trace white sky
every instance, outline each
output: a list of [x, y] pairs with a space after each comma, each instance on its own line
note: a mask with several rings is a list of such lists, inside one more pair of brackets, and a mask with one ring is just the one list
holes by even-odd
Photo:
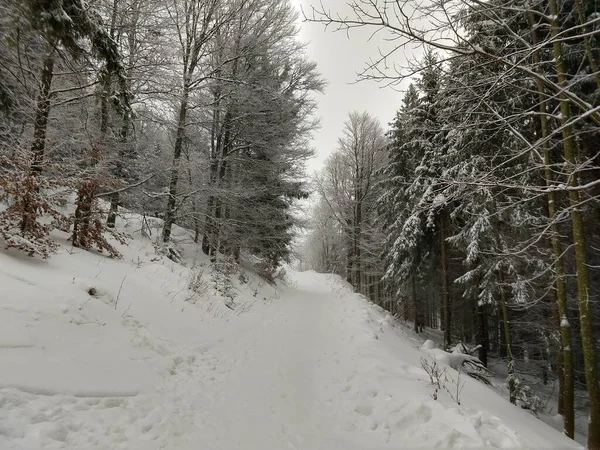
[[[308, 43], [307, 50], [310, 58], [318, 64], [318, 70], [328, 82], [324, 95], [318, 95], [318, 114], [321, 119], [321, 129], [316, 132], [313, 145], [318, 155], [307, 164], [309, 173], [319, 169], [329, 153], [336, 148], [338, 138], [341, 134], [348, 112], [353, 110], [366, 111], [379, 119], [384, 129], [387, 129], [401, 103], [402, 93], [373, 81], [363, 81], [356, 84], [357, 75], [365, 66], [369, 59], [378, 56], [378, 46], [382, 41], [376, 37], [368, 41], [370, 34], [364, 30], [352, 30], [349, 36], [343, 31], [334, 32], [332, 27], [326, 30], [322, 24], [302, 23], [300, 40]], [[323, 0], [324, 4], [333, 12], [346, 10], [346, 0]], [[309, 13], [311, 4], [317, 6], [320, 0], [290, 0], [299, 10], [301, 5], [305, 12]], [[402, 53], [397, 53], [396, 58], [404, 57]], [[403, 83], [402, 88], [406, 87]]]

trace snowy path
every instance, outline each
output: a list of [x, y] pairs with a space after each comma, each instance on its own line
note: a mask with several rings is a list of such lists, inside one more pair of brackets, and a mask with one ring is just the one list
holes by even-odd
[[[347, 393], [351, 378], [350, 359], [343, 356], [354, 334], [344, 335], [343, 322], [339, 322], [338, 298], [332, 296], [330, 285], [314, 285], [314, 277], [306, 280], [306, 285], [291, 290], [268, 307], [270, 314], [254, 318], [261, 323], [252, 322], [211, 345], [194, 362], [191, 374], [186, 371], [176, 385], [176, 391], [185, 398], [190, 411], [194, 410], [196, 430], [169, 444], [172, 448], [193, 448], [201, 442], [205, 449], [342, 449], [365, 448], [348, 438], [347, 414], [337, 410], [332, 393]], [[365, 445], [372, 445], [372, 437], [366, 440]]]
[[[427, 375], [420, 369], [420, 343], [377, 308], [347, 290], [343, 282], [334, 276], [292, 272], [292, 285], [273, 301], [258, 302], [251, 311], [227, 321], [202, 324], [185, 312], [188, 304], [147, 300], [122, 312], [101, 302], [74, 309], [64, 297], [67, 288], [60, 288], [63, 305], [29, 310], [4, 305], [2, 309], [37, 333], [0, 348], [3, 363], [9, 361], [16, 377], [29, 363], [70, 367], [64, 374], [79, 388], [70, 391], [63, 380], [44, 379], [43, 369], [31, 376], [27, 386], [0, 376], [0, 449], [136, 449], [277, 450], [281, 449], [328, 450], [423, 448], [574, 448], [572, 444], [547, 426], [473, 380], [467, 380], [461, 408], [441, 394], [439, 401], [433, 401]], [[155, 266], [147, 266], [154, 272], [130, 272], [131, 279], [139, 274], [141, 282], [133, 291], [139, 295], [149, 280], [158, 280]], [[96, 368], [91, 362], [97, 353], [102, 357]], [[100, 369], [107, 371], [93, 379], [85, 380]], [[40, 298], [39, 292], [32, 290], [31, 302]], [[109, 276], [117, 285], [121, 277]], [[55, 389], [30, 387], [52, 385]], [[87, 387], [107, 385], [110, 389]]]
[[[205, 409], [212, 436], [211, 441], [206, 443], [209, 448], [235, 449], [240, 448], [316, 448], [324, 444], [323, 439], [335, 441], [335, 436], [327, 427], [331, 420], [324, 415], [326, 408], [324, 395], [330, 383], [325, 368], [325, 361], [339, 344], [334, 338], [336, 334], [331, 321], [330, 305], [323, 294], [298, 291], [278, 301], [276, 313], [261, 319], [260, 327], [255, 327], [245, 330], [210, 349], [203, 357], [208, 369], [202, 375], [208, 382], [208, 390], [201, 390], [192, 397], [192, 401], [200, 410]], [[339, 448], [348, 448], [346, 444]]]

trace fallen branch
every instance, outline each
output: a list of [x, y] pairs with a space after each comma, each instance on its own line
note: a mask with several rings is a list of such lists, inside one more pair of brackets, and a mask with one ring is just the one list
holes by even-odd
[[127, 275], [125, 275], [120, 285], [118, 293], [115, 301], [114, 308], [116, 311], [118, 303], [123, 285], [125, 280], [127, 277]]
[[153, 174], [148, 177], [136, 183], [111, 191], [100, 193], [96, 195], [97, 198], [109, 196], [126, 191], [128, 190], [139, 186], [142, 185], [157, 175]]

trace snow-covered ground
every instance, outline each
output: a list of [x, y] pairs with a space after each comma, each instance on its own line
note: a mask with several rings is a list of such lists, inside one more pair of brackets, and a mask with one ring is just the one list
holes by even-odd
[[422, 342], [380, 309], [354, 293], [336, 276], [288, 270], [285, 282], [273, 288], [252, 274], [232, 273], [230, 285], [212, 275], [206, 261], [195, 251], [183, 229], [175, 230], [186, 263], [185, 267], [156, 254], [151, 239], [140, 236], [140, 217], [131, 215], [128, 231], [135, 236], [129, 247], [122, 247], [124, 258], [119, 261], [69, 248], [64, 235], [55, 235], [65, 246], [49, 261], [36, 260], [11, 252], [0, 251], [0, 450], [11, 449], [223, 449], [274, 450], [283, 449], [330, 450], [424, 448], [577, 448], [576, 444], [525, 411], [511, 405], [493, 389], [465, 377], [460, 406], [444, 391], [434, 401], [428, 375], [421, 369]]

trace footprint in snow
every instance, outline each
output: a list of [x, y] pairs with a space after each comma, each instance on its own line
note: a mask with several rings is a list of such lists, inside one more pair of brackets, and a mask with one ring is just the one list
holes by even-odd
[[355, 411], [359, 414], [366, 416], [370, 416], [373, 412], [373, 410], [372, 405], [368, 404], [364, 403], [366, 404], [361, 404], [356, 406]]
[[369, 389], [366, 393], [369, 397], [373, 398], [378, 397], [376, 396], [380, 393], [376, 390], [372, 389], [370, 391]]

